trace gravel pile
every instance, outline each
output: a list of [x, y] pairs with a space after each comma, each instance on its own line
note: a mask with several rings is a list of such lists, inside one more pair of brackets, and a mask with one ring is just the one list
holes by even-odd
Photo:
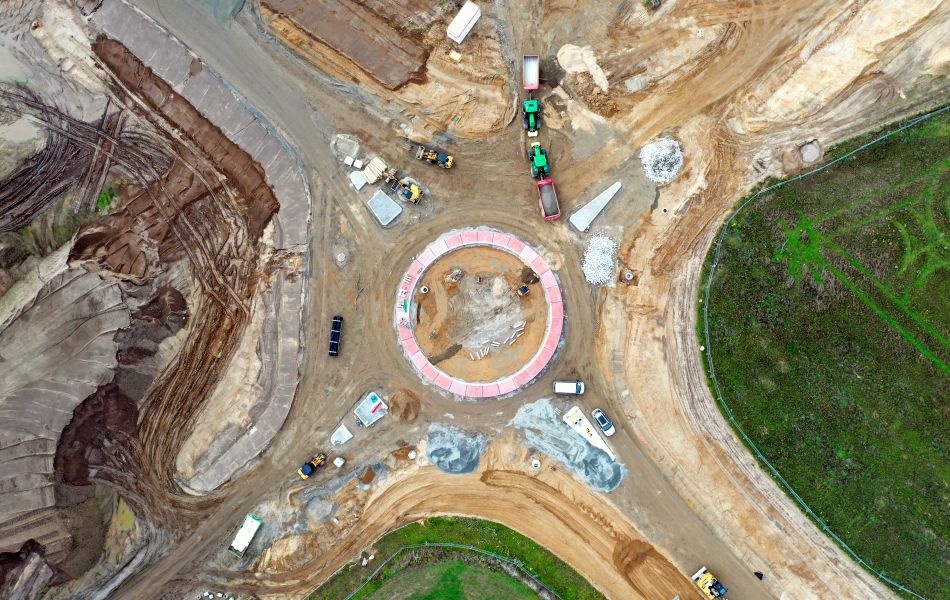
[[470, 434], [456, 427], [434, 423], [429, 426], [427, 441], [427, 456], [430, 461], [443, 471], [452, 474], [463, 474], [472, 472], [477, 469], [481, 455], [487, 444], [486, 436], [479, 434]]
[[617, 242], [603, 235], [593, 235], [590, 240], [583, 259], [582, 268], [587, 282], [593, 285], [604, 286], [614, 281], [617, 268], [616, 259], [618, 248]]
[[662, 139], [646, 145], [640, 151], [640, 159], [647, 177], [653, 182], [662, 184], [669, 183], [677, 175], [683, 164], [683, 154], [680, 145], [674, 139]]
[[522, 430], [529, 445], [565, 465], [588, 485], [598, 491], [609, 492], [617, 488], [627, 472], [624, 465], [611, 459], [603, 450], [596, 448], [562, 421], [548, 399], [541, 399], [536, 402], [522, 406], [510, 424]]

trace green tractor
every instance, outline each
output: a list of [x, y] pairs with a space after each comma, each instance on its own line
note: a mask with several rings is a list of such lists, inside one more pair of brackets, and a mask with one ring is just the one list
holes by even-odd
[[541, 108], [539, 100], [533, 99], [523, 101], [522, 110], [523, 108], [523, 121], [528, 137], [537, 137], [541, 124]]
[[529, 154], [529, 159], [531, 162], [531, 171], [533, 178], [538, 180], [545, 179], [550, 177], [550, 168], [546, 151], [541, 146], [539, 142], [532, 142]]

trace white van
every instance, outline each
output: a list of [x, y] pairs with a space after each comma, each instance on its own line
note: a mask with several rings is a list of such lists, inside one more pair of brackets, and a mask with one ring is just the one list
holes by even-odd
[[555, 394], [570, 395], [580, 395], [584, 393], [585, 389], [585, 384], [581, 381], [555, 381], [553, 385], [553, 391]]

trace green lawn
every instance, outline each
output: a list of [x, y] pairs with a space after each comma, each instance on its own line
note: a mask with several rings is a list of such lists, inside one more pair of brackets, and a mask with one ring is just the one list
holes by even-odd
[[353, 599], [376, 600], [528, 600], [537, 599], [537, 595], [529, 588], [516, 579], [485, 567], [472, 565], [456, 560], [450, 560], [419, 567], [411, 567], [395, 575], [372, 593], [358, 595]]
[[[357, 561], [348, 565], [310, 596], [312, 600], [336, 600], [344, 598], [364, 581], [379, 567], [380, 563], [402, 546], [427, 543], [448, 542], [467, 545], [498, 554], [512, 560], [520, 561], [525, 569], [564, 598], [574, 600], [604, 599], [584, 578], [555, 556], [528, 538], [500, 524], [476, 519], [453, 517], [433, 517], [422, 523], [414, 523], [391, 532], [384, 536], [372, 546], [378, 550], [378, 557], [363, 568]], [[380, 581], [398, 577], [401, 571], [387, 568], [367, 587], [375, 591], [379, 586]], [[431, 565], [442, 568], [446, 562]], [[415, 564], [406, 571], [418, 568]]]
[[[721, 261], [713, 279], [709, 307], [710, 340], [700, 341], [713, 349], [716, 373], [725, 399], [740, 425], [772, 464], [836, 534], [877, 570], [930, 598], [950, 598], [950, 403], [950, 114], [945, 113], [826, 170], [763, 195], [741, 212], [723, 241]], [[842, 145], [852, 149], [865, 138]]]

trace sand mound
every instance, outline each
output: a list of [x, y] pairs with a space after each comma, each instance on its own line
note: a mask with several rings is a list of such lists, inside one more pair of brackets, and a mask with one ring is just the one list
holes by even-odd
[[589, 73], [594, 82], [604, 93], [608, 92], [609, 86], [608, 80], [604, 72], [598, 64], [591, 46], [580, 47], [567, 43], [558, 50], [557, 59], [561, 67], [568, 73]]
[[395, 392], [390, 398], [389, 406], [390, 412], [395, 418], [401, 422], [410, 423], [414, 422], [418, 416], [421, 406], [421, 401], [412, 391], [401, 389]]

